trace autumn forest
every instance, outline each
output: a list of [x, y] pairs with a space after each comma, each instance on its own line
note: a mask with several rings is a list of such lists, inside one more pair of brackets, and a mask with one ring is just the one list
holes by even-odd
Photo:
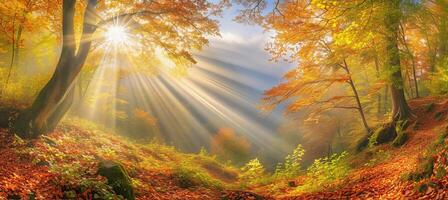
[[448, 199], [448, 0], [0, 0], [0, 199], [10, 200], [61, 199], [185, 200], [362, 199]]

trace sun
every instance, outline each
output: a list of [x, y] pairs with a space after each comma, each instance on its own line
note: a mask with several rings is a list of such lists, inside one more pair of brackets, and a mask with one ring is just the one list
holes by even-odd
[[125, 27], [117, 25], [113, 25], [113, 26], [107, 28], [107, 29], [105, 33], [105, 37], [106, 41], [112, 43], [116, 45], [122, 45], [128, 43], [129, 39], [129, 35]]

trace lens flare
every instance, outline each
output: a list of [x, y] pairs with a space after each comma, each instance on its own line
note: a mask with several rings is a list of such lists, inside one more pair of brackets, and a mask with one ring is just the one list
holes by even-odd
[[114, 25], [114, 26], [109, 27], [106, 31], [105, 35], [106, 41], [112, 43], [116, 45], [122, 45], [128, 43], [129, 39], [129, 35], [125, 27], [121, 26]]

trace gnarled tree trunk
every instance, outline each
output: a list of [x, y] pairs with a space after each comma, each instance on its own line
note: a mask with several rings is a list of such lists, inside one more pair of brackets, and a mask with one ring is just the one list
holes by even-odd
[[[31, 107], [20, 114], [15, 125], [15, 132], [20, 136], [24, 138], [33, 138], [49, 131], [53, 130], [56, 125], [71, 105], [72, 92], [71, 88], [73, 83], [83, 66], [90, 48], [91, 42], [90, 38], [96, 28], [93, 24], [95, 17], [95, 7], [98, 0], [89, 0], [85, 13], [83, 31], [77, 53], [76, 50], [76, 44], [74, 36], [74, 17], [76, 0], [63, 0], [63, 9], [62, 32], [63, 36], [62, 45], [62, 49], [60, 57], [54, 73], [49, 81], [39, 93]], [[67, 101], [64, 100], [68, 97]]]

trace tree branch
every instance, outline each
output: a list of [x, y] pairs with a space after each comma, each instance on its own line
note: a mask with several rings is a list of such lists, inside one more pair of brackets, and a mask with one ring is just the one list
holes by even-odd
[[154, 16], [165, 14], [170, 12], [173, 10], [167, 10], [156, 12], [148, 10], [141, 10], [143, 11], [139, 11], [130, 13], [124, 13], [101, 21], [95, 26], [97, 27], [101, 27], [116, 20], [117, 21], [123, 19], [130, 18], [134, 16], [145, 15], [156, 15]]

